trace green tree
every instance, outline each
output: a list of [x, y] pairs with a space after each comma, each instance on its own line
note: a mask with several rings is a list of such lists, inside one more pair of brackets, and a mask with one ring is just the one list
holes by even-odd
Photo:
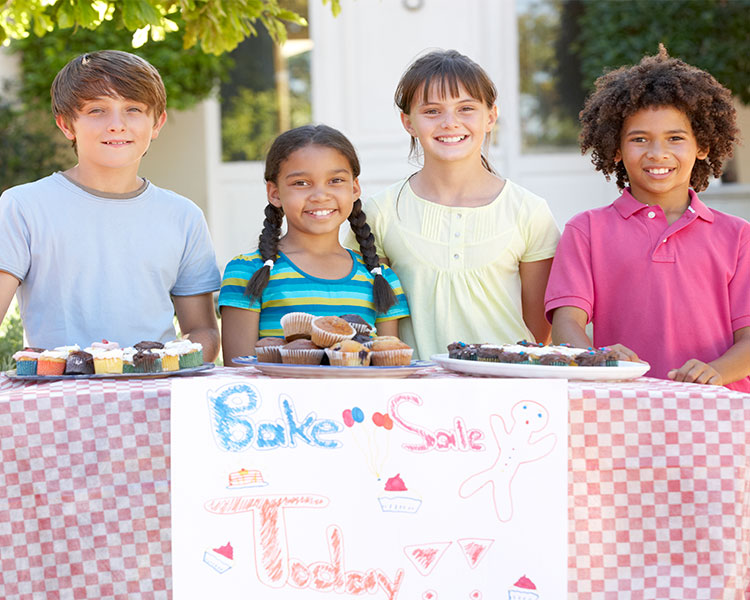
[[750, 0], [600, 0], [586, 3], [580, 19], [579, 35], [573, 46], [581, 61], [581, 68], [585, 86], [591, 88], [594, 80], [605, 71], [626, 64], [635, 64], [646, 54], [656, 54], [661, 41], [671, 55], [708, 71], [746, 105], [750, 102]]
[[[205, 53], [219, 54], [232, 50], [246, 37], [256, 35], [258, 22], [267, 29], [273, 40], [281, 42], [286, 39], [286, 23], [304, 23], [303, 19], [296, 13], [281, 6], [279, 0], [15, 0], [0, 3], [0, 44], [9, 39], [21, 39], [33, 34], [40, 37], [56, 29], [82, 28], [96, 31], [105, 21], [112, 21], [117, 28], [133, 32], [136, 45], [148, 39], [161, 40], [168, 32], [182, 31], [184, 49], [190, 48], [199, 43]], [[340, 0], [322, 0], [325, 5], [330, 1], [332, 13], [336, 16], [340, 11]], [[182, 24], [178, 24], [176, 16], [182, 18]]]

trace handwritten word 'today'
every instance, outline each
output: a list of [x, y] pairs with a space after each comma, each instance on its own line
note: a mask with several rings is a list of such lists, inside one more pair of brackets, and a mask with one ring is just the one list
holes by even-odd
[[288, 586], [299, 589], [312, 589], [316, 591], [344, 593], [353, 595], [374, 594], [380, 589], [388, 600], [396, 600], [404, 575], [403, 569], [398, 569], [392, 581], [381, 569], [368, 569], [364, 571], [345, 570], [343, 535], [339, 527], [330, 524], [327, 531], [328, 560], [305, 564], [301, 560], [290, 557], [284, 512], [296, 508], [320, 508], [328, 505], [328, 499], [322, 496], [308, 494], [219, 498], [204, 503], [207, 511], [216, 514], [252, 513], [253, 539], [256, 570], [260, 583], [273, 588]]
[[[344, 430], [343, 424], [336, 420], [318, 418], [315, 412], [311, 412], [301, 419], [297, 416], [294, 401], [284, 393], [279, 396], [279, 419], [256, 422], [251, 415], [258, 410], [261, 402], [257, 388], [248, 384], [230, 384], [208, 393], [208, 400], [214, 433], [219, 446], [226, 451], [240, 452], [252, 447], [258, 450], [270, 450], [280, 448], [295, 448], [299, 442], [315, 447], [333, 449], [342, 447], [343, 442], [333, 437]], [[415, 435], [419, 438], [419, 442], [406, 442], [401, 445], [407, 451], [422, 453], [434, 450], [439, 451], [482, 452], [485, 448], [482, 442], [484, 435], [480, 429], [468, 428], [461, 417], [455, 416], [451, 428], [432, 429], [407, 421], [399, 412], [404, 404], [422, 406], [423, 401], [419, 395], [404, 393], [393, 396], [388, 402], [388, 411], [395, 427]]]

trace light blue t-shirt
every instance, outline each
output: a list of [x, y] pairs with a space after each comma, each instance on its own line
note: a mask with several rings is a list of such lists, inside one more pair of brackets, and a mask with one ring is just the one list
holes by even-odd
[[139, 195], [126, 199], [103, 198], [87, 192], [58, 173], [37, 181], [6, 190], [0, 197], [0, 270], [9, 272], [21, 281], [17, 296], [28, 343], [32, 346], [46, 348], [74, 344], [84, 347], [104, 338], [128, 346], [143, 340], [167, 341], [175, 337], [171, 296], [190, 296], [215, 291], [220, 287], [220, 277], [207, 225], [200, 208], [184, 197], [149, 183]]

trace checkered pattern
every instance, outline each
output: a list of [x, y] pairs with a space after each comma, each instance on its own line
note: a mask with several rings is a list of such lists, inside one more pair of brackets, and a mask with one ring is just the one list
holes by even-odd
[[[750, 396], [723, 389], [642, 378], [633, 382], [607, 383], [570, 382], [569, 543], [569, 600], [671, 599], [750, 600]], [[79, 380], [37, 384], [19, 383], [0, 376], [0, 597], [5, 599], [110, 598], [167, 599], [171, 597], [171, 542], [169, 492], [169, 379]], [[254, 369], [216, 369], [203, 376], [261, 377]], [[432, 367], [418, 374], [422, 377], [461, 376]]]

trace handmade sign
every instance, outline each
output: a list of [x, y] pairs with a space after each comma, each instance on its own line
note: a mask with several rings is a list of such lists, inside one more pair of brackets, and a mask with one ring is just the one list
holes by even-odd
[[333, 593], [336, 597], [423, 600], [553, 600], [567, 595], [567, 394], [564, 380], [435, 379], [431, 380], [305, 380], [228, 378], [173, 382], [171, 410], [173, 577], [174, 599], [196, 598], [305, 600]]

